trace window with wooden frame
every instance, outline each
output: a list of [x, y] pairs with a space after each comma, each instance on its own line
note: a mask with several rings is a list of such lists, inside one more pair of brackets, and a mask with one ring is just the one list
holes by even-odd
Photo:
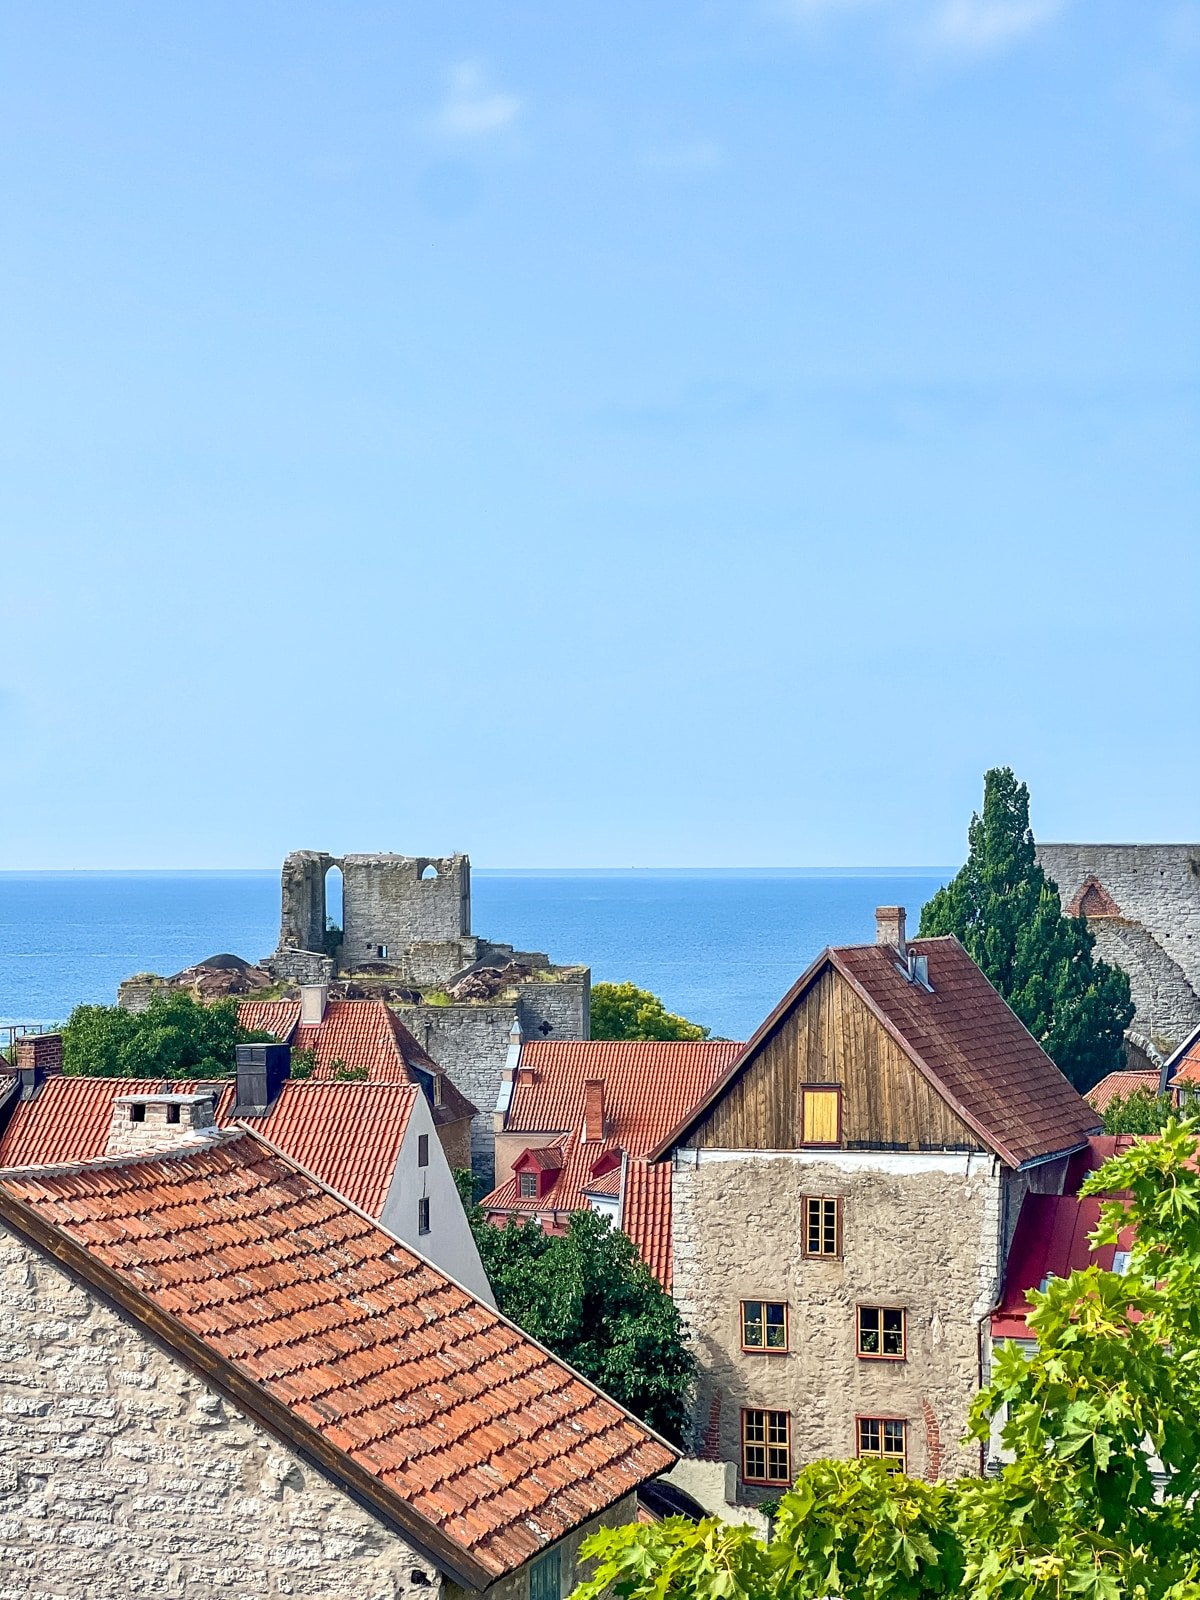
[[418, 1199], [418, 1234], [423, 1235], [428, 1234], [431, 1230], [430, 1201], [428, 1197], [423, 1197]]
[[423, 1133], [418, 1135], [418, 1167], [424, 1167], [428, 1166], [429, 1160], [429, 1136]]
[[906, 1359], [906, 1313], [903, 1308], [859, 1305], [857, 1309], [857, 1353], [860, 1359], [901, 1360]]
[[743, 1409], [742, 1414], [742, 1476], [745, 1483], [788, 1485], [792, 1482], [790, 1452], [790, 1414], [785, 1411]]
[[841, 1233], [842, 1203], [840, 1198], [820, 1197], [806, 1197], [803, 1203], [803, 1252], [805, 1256], [831, 1259], [840, 1257], [842, 1253]]
[[788, 1350], [788, 1309], [786, 1303], [761, 1301], [741, 1301], [741, 1339], [743, 1351], [784, 1351]]
[[834, 1085], [803, 1087], [801, 1092], [802, 1106], [802, 1142], [806, 1145], [838, 1146], [841, 1142], [841, 1087]]
[[890, 1469], [906, 1471], [907, 1421], [894, 1418], [861, 1416], [856, 1419], [857, 1453], [859, 1457], [872, 1457], [882, 1460]]
[[538, 1183], [537, 1174], [532, 1171], [522, 1171], [518, 1177], [518, 1188], [519, 1196], [524, 1199], [536, 1198], [538, 1190]]

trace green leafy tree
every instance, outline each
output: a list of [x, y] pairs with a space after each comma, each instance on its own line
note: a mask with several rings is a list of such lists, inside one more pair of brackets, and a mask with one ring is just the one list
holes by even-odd
[[782, 1495], [769, 1546], [741, 1527], [679, 1519], [603, 1532], [586, 1541], [582, 1554], [597, 1564], [575, 1600], [598, 1600], [607, 1587], [627, 1600], [911, 1600], [953, 1594], [978, 1600], [1200, 1600], [1200, 1171], [1196, 1166], [1197, 1124], [1170, 1121], [1158, 1139], [1139, 1141], [1088, 1179], [1084, 1194], [1128, 1196], [1104, 1203], [1094, 1242], [1114, 1244], [1125, 1225], [1136, 1229], [1127, 1271], [1120, 1275], [1091, 1266], [1030, 1295], [1036, 1347], [1028, 1358], [1015, 1342], [1000, 1346], [991, 1382], [973, 1406], [968, 1434], [985, 1445], [998, 1429], [1005, 1457], [996, 1476], [928, 1485], [867, 1461], [821, 1462], [802, 1470], [794, 1489]]
[[468, 1210], [484, 1268], [502, 1313], [663, 1434], [677, 1443], [683, 1438], [688, 1419], [688, 1399], [695, 1371], [679, 1310], [642, 1261], [629, 1238], [594, 1211], [573, 1213], [566, 1234], [548, 1234], [534, 1221], [492, 1225], [477, 1206]]
[[658, 996], [627, 982], [595, 984], [591, 991], [591, 1039], [596, 1040], [702, 1040], [709, 1036], [710, 1029], [667, 1011]]
[[1094, 940], [1085, 918], [1064, 916], [1057, 888], [1038, 865], [1029, 820], [1029, 793], [1008, 767], [986, 773], [983, 810], [970, 821], [968, 859], [956, 877], [925, 904], [920, 923], [920, 936], [955, 935], [1067, 1078], [1082, 1091], [1123, 1065], [1125, 1031], [1135, 1014], [1127, 975], [1093, 955]]
[[83, 1005], [75, 1008], [63, 1030], [63, 1071], [67, 1074], [97, 1077], [200, 1079], [230, 1077], [236, 1069], [236, 1044], [274, 1038], [268, 1033], [247, 1031], [237, 1024], [237, 1001], [228, 998], [206, 1006], [182, 989], [156, 994], [145, 1011], [134, 1013], [117, 1006]]
[[1149, 1134], [1159, 1132], [1173, 1116], [1173, 1108], [1169, 1096], [1154, 1094], [1144, 1089], [1136, 1089], [1125, 1098], [1115, 1097], [1110, 1101], [1103, 1114], [1105, 1132], [1109, 1134]]

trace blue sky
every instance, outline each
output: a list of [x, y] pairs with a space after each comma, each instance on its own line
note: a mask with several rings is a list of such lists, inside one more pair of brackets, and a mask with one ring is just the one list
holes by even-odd
[[289, 848], [467, 850], [483, 865], [855, 865], [957, 862], [985, 766], [1010, 762], [1030, 784], [1043, 838], [1196, 838], [1200, 485], [1197, 472], [1200, 155], [1200, 5], [1168, 0], [582, 0], [578, 3], [71, 3], [9, 0], [0, 13], [0, 580], [0, 732], [9, 756], [0, 801], [0, 867], [270, 866]]

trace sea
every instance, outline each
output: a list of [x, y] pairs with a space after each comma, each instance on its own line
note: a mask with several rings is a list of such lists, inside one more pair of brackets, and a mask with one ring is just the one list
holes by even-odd
[[[951, 875], [951, 869], [825, 870], [529, 870], [472, 868], [473, 931], [519, 948], [545, 952], [556, 962], [590, 964], [594, 981], [630, 981], [661, 996], [669, 1009], [708, 1026], [719, 1037], [744, 1040], [825, 945], [871, 941], [877, 904], [902, 904], [915, 930], [922, 905]], [[171, 974], [215, 953], [230, 952], [257, 961], [274, 949], [279, 925], [278, 871], [0, 872], [0, 1027], [58, 1024], [80, 1003], [114, 1003], [119, 982], [137, 971]]]

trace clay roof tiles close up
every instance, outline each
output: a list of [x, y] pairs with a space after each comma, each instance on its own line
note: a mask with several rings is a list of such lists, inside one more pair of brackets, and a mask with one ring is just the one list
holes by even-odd
[[1133, 1094], [1148, 1094], [1155, 1097], [1159, 1091], [1159, 1072], [1152, 1070], [1139, 1071], [1121, 1071], [1110, 1073], [1086, 1092], [1086, 1099], [1099, 1113], [1105, 1112], [1114, 1099], [1126, 1100]]
[[248, 1132], [234, 1132], [201, 1149], [45, 1171], [29, 1170], [0, 1174], [0, 1209], [8, 1223], [113, 1295], [251, 1410], [255, 1409], [393, 1520], [459, 1580], [483, 1588], [672, 1465], [676, 1454], [655, 1435], [492, 1310]]

